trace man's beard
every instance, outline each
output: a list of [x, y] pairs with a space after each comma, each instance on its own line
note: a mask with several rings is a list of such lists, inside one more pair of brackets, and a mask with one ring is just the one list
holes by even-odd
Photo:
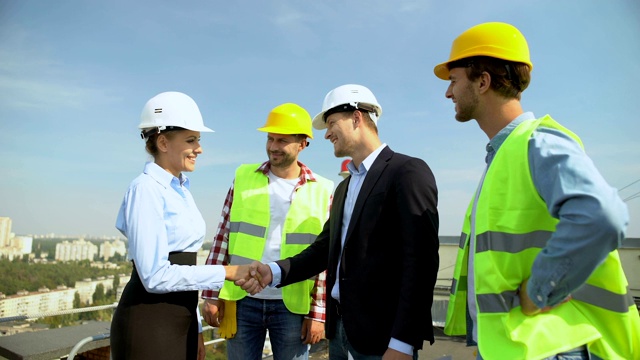
[[284, 152], [279, 152], [275, 153], [281, 158], [277, 160], [274, 160], [272, 156], [274, 154], [271, 152], [269, 153], [270, 157], [271, 166], [285, 168], [293, 164], [296, 159], [290, 155]]

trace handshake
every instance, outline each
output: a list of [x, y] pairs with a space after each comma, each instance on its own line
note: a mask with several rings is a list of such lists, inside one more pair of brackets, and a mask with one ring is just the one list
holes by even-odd
[[226, 274], [226, 280], [234, 281], [235, 284], [239, 286], [248, 293], [252, 295], [258, 293], [271, 284], [273, 278], [270, 266], [254, 260], [250, 265], [233, 265], [225, 266]]

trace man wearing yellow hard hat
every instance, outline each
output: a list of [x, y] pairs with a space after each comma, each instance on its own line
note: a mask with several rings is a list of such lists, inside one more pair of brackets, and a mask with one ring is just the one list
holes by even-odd
[[[221, 219], [206, 264], [248, 264], [255, 260], [269, 262], [298, 254], [312, 243], [328, 218], [334, 183], [313, 172], [298, 159], [299, 154], [309, 145], [308, 140], [313, 138], [311, 117], [305, 109], [293, 103], [285, 103], [271, 110], [263, 127], [257, 130], [267, 133], [266, 150], [269, 159], [264, 163], [244, 164], [237, 168], [234, 181], [228, 192], [222, 212]], [[227, 360], [261, 359], [267, 330], [275, 359], [306, 360], [308, 356], [308, 345], [317, 343], [324, 338], [325, 300], [325, 272], [313, 278], [282, 288], [269, 287], [252, 297], [232, 282], [226, 282], [220, 292], [203, 291], [204, 304], [203, 313], [205, 320], [212, 326], [220, 326], [220, 336], [227, 338]]]
[[478, 343], [478, 359], [559, 359], [560, 354], [567, 359], [640, 359], [640, 319], [621, 266], [617, 249], [623, 240], [629, 217], [627, 208], [615, 189], [608, 185], [585, 152], [579, 137], [547, 115], [539, 117], [522, 109], [520, 97], [529, 84], [532, 64], [526, 39], [516, 27], [502, 22], [488, 22], [471, 27], [454, 40], [448, 60], [434, 67], [436, 77], [450, 81], [445, 96], [454, 102], [456, 120], [460, 122], [475, 120], [489, 138], [486, 148], [486, 169], [468, 208], [464, 222], [444, 332], [450, 335], [466, 335], [470, 343]]

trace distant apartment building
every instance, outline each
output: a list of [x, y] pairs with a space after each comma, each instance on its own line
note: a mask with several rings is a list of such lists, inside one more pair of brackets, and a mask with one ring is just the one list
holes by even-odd
[[21, 249], [13, 247], [2, 247], [4, 248], [0, 248], [0, 258], [8, 259], [10, 261], [17, 259], [22, 258], [23, 254]]
[[88, 260], [93, 261], [98, 253], [98, 247], [92, 243], [83, 239], [79, 239], [72, 242], [66, 240], [60, 243], [56, 244], [55, 260], [60, 261], [77, 261]]
[[[86, 278], [75, 283], [75, 288], [79, 295], [81, 302], [86, 305], [89, 305], [93, 303], [93, 296], [98, 285], [102, 283], [105, 293], [113, 289], [114, 277], [113, 275], [110, 275], [106, 277], [99, 277], [95, 279]], [[118, 279], [122, 281], [122, 278]]]
[[0, 217], [0, 248], [4, 247], [9, 246], [9, 241], [11, 237], [11, 232], [12, 222], [11, 218], [7, 217]]
[[32, 253], [32, 246], [33, 238], [28, 236], [15, 236], [15, 234], [11, 232], [12, 222], [11, 218], [7, 217], [0, 217], [0, 258], [5, 258], [11, 260], [18, 258], [22, 258], [23, 255]]
[[210, 251], [210, 248], [202, 248], [197, 251], [197, 256], [196, 265], [205, 265]]
[[108, 261], [111, 257], [115, 256], [116, 253], [125, 256], [126, 254], [126, 243], [119, 239], [117, 239], [111, 242], [109, 241], [104, 241], [100, 246], [99, 258], [100, 256], [104, 261]]
[[120, 280], [119, 285], [116, 291], [116, 301], [119, 301], [121, 297], [125, 287], [128, 282], [130, 281], [131, 275], [120, 274], [119, 277]]
[[73, 301], [76, 289], [60, 285], [55, 290], [51, 290], [45, 287], [40, 288], [37, 292], [20, 291], [15, 295], [8, 296], [5, 294], [0, 293], [0, 318], [19, 316], [32, 316], [47, 313], [71, 309], [73, 308]]
[[[83, 305], [91, 305], [93, 302], [93, 296], [98, 285], [102, 284], [105, 292], [113, 289], [114, 279], [113, 274], [106, 277], [101, 277], [94, 279], [84, 279], [75, 283], [75, 287], [69, 288], [63, 285], [58, 286], [55, 290], [51, 290], [45, 287], [40, 288], [37, 292], [30, 292], [23, 290], [14, 295], [9, 295], [0, 293], [0, 318], [5, 318], [21, 316], [30, 316], [39, 315], [54, 312], [73, 309], [73, 301], [77, 292]], [[122, 274], [118, 276], [120, 285], [117, 290], [117, 295], [116, 302], [120, 299], [121, 291], [130, 279], [129, 275]]]

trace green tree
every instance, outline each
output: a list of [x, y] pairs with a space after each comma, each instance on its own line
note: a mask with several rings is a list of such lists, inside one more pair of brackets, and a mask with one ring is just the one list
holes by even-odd
[[106, 298], [105, 293], [105, 289], [103, 284], [97, 284], [96, 288], [92, 297], [94, 305], [96, 303], [102, 303], [104, 302]]
[[80, 308], [82, 307], [82, 303], [80, 297], [79, 292], [75, 292], [74, 297], [73, 304], [73, 308], [75, 309]]

